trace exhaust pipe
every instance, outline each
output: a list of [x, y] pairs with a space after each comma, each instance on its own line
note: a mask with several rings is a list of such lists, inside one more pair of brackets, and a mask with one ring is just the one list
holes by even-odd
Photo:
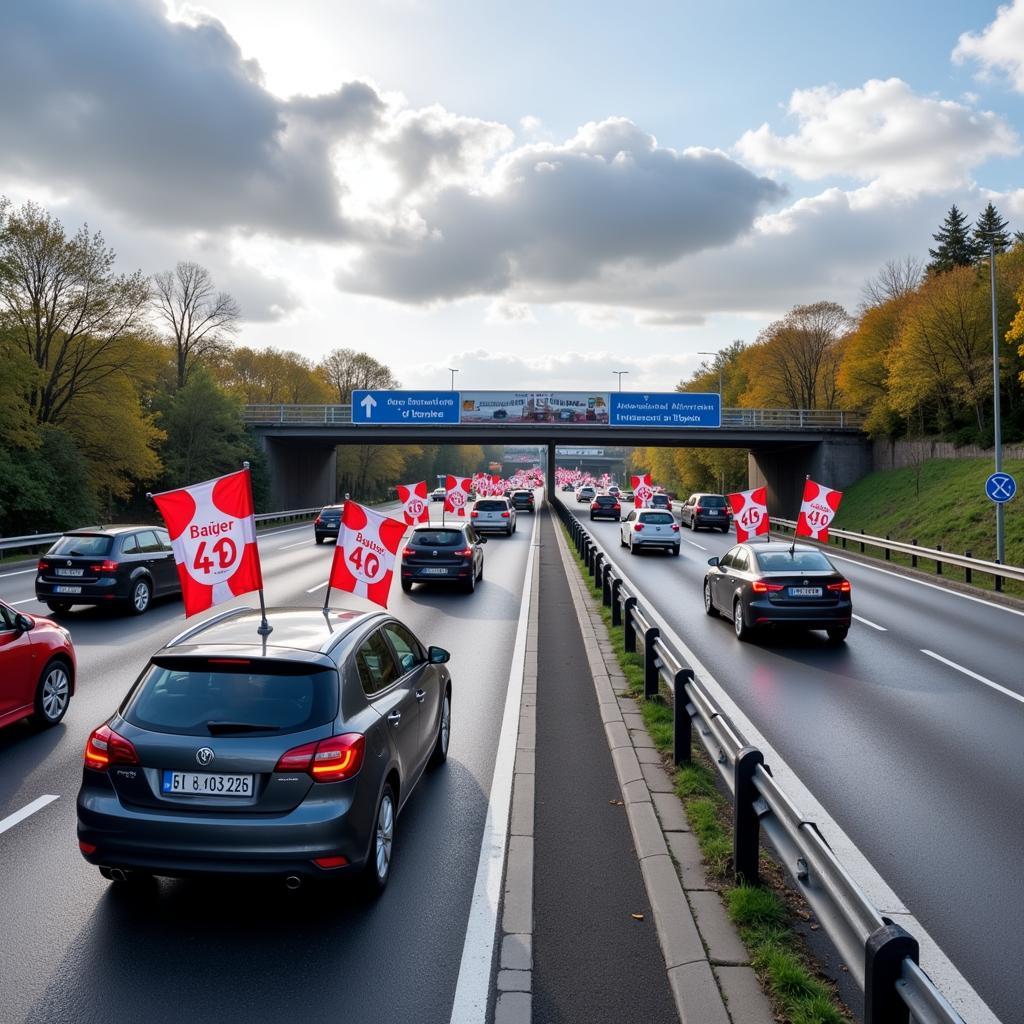
[[290, 875], [285, 878], [285, 885], [287, 889], [292, 891], [297, 890], [302, 886], [302, 879], [298, 876]]
[[111, 869], [111, 874], [114, 880], [119, 881], [123, 881], [127, 880], [127, 873], [123, 869], [117, 868]]

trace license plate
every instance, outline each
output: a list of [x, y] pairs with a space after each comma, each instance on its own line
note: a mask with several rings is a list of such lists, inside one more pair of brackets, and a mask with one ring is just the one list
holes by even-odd
[[53, 588], [55, 593], [62, 594], [79, 594], [83, 591], [81, 586], [57, 585]]
[[190, 773], [184, 772], [164, 771], [162, 779], [162, 793], [169, 794], [208, 795], [235, 797], [248, 797], [254, 794], [254, 776], [250, 774]]
[[54, 571], [56, 575], [62, 577], [82, 577], [84, 574], [84, 568], [58, 568]]
[[713, 516], [717, 516], [720, 514], [719, 510], [712, 509], [711, 511], [710, 509], [708, 514]]
[[429, 575], [446, 575], [448, 570], [445, 568], [426, 568], [422, 570], [422, 574]]
[[793, 597], [821, 597], [823, 592], [821, 587], [789, 587], [789, 595]]

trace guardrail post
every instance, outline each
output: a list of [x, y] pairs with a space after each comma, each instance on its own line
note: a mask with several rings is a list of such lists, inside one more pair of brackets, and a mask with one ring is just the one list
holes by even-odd
[[865, 985], [864, 1024], [910, 1024], [910, 1011], [898, 993], [896, 985], [901, 976], [903, 961], [909, 957], [914, 963], [918, 963], [919, 949], [917, 941], [899, 925], [887, 923], [867, 937], [865, 948]]
[[592, 559], [592, 563], [590, 567], [590, 574], [592, 578], [596, 580], [600, 571], [601, 564], [603, 561], [603, 554], [595, 548]]
[[[860, 553], [865, 553], [865, 545], [864, 541], [860, 541]], [[860, 532], [862, 536], [865, 534], [865, 530], [862, 528]]]
[[[995, 592], [1002, 592], [1002, 587], [1003, 577], [997, 575], [994, 578], [994, 588]], [[998, 558], [994, 560], [998, 563], [1001, 561]]]
[[[943, 575], [943, 564], [940, 560], [936, 560], [936, 575], [941, 576]], [[941, 551], [942, 547], [941, 543], [937, 543], [935, 546], [936, 550]]]
[[602, 604], [608, 608], [611, 604], [612, 599], [611, 582], [611, 565], [607, 562], [605, 562], [602, 569], [601, 580], [602, 600]]
[[622, 585], [622, 580], [617, 577], [611, 580], [611, 618], [612, 626], [621, 626], [623, 621], [622, 608], [620, 601], [620, 592]]
[[841, 538], [843, 550], [847, 550], [847, 538], [848, 537], [844, 536]]
[[759, 885], [759, 819], [753, 805], [759, 795], [753, 781], [755, 768], [764, 763], [763, 755], [756, 747], [746, 746], [737, 753], [734, 768], [734, 847], [733, 851], [734, 873], [738, 882], [750, 885]]
[[[965, 583], [970, 584], [972, 583], [972, 569], [969, 567], [965, 567]], [[965, 557], [970, 558], [972, 557], [972, 553], [969, 549], [965, 551]]]
[[677, 766], [691, 763], [692, 753], [692, 722], [687, 707], [688, 701], [685, 687], [694, 677], [693, 669], [683, 669], [675, 675], [673, 682], [673, 762]]
[[644, 645], [644, 699], [651, 699], [657, 696], [659, 692], [659, 672], [656, 662], [656, 655], [654, 649], [654, 641], [660, 634], [660, 630], [656, 627], [650, 627], [644, 633], [643, 641]]
[[[913, 554], [911, 557], [911, 567], [916, 569], [918, 564], [917, 555]], [[911, 545], [917, 546], [918, 543], [917, 538], [911, 538]]]
[[623, 602], [622, 621], [624, 632], [624, 649], [628, 652], [635, 653], [636, 649], [636, 631], [632, 616], [632, 612], [638, 602], [636, 596], [630, 596]]
[[[884, 550], [884, 558], [887, 562], [891, 560], [891, 551], [887, 546]], [[890, 540], [890, 534], [886, 532], [885, 538], [887, 541]]]

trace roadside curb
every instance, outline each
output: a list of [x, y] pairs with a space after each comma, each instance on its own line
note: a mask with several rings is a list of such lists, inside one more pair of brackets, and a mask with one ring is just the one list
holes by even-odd
[[[609, 747], [653, 914], [672, 995], [682, 1024], [773, 1024], [775, 1017], [755, 975], [746, 950], [716, 891], [708, 887], [700, 849], [666, 770], [643, 721], [637, 701], [625, 695], [626, 681], [616, 658], [604, 622], [571, 555], [560, 525], [556, 523], [556, 538], [583, 638]], [[496, 1018], [496, 1024], [507, 1024], [503, 1018]]]

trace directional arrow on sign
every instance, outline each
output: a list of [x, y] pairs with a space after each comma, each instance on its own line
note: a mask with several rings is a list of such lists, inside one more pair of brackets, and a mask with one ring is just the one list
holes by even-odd
[[372, 418], [372, 410], [378, 404], [372, 395], [366, 395], [360, 403], [364, 409], [367, 420]]

